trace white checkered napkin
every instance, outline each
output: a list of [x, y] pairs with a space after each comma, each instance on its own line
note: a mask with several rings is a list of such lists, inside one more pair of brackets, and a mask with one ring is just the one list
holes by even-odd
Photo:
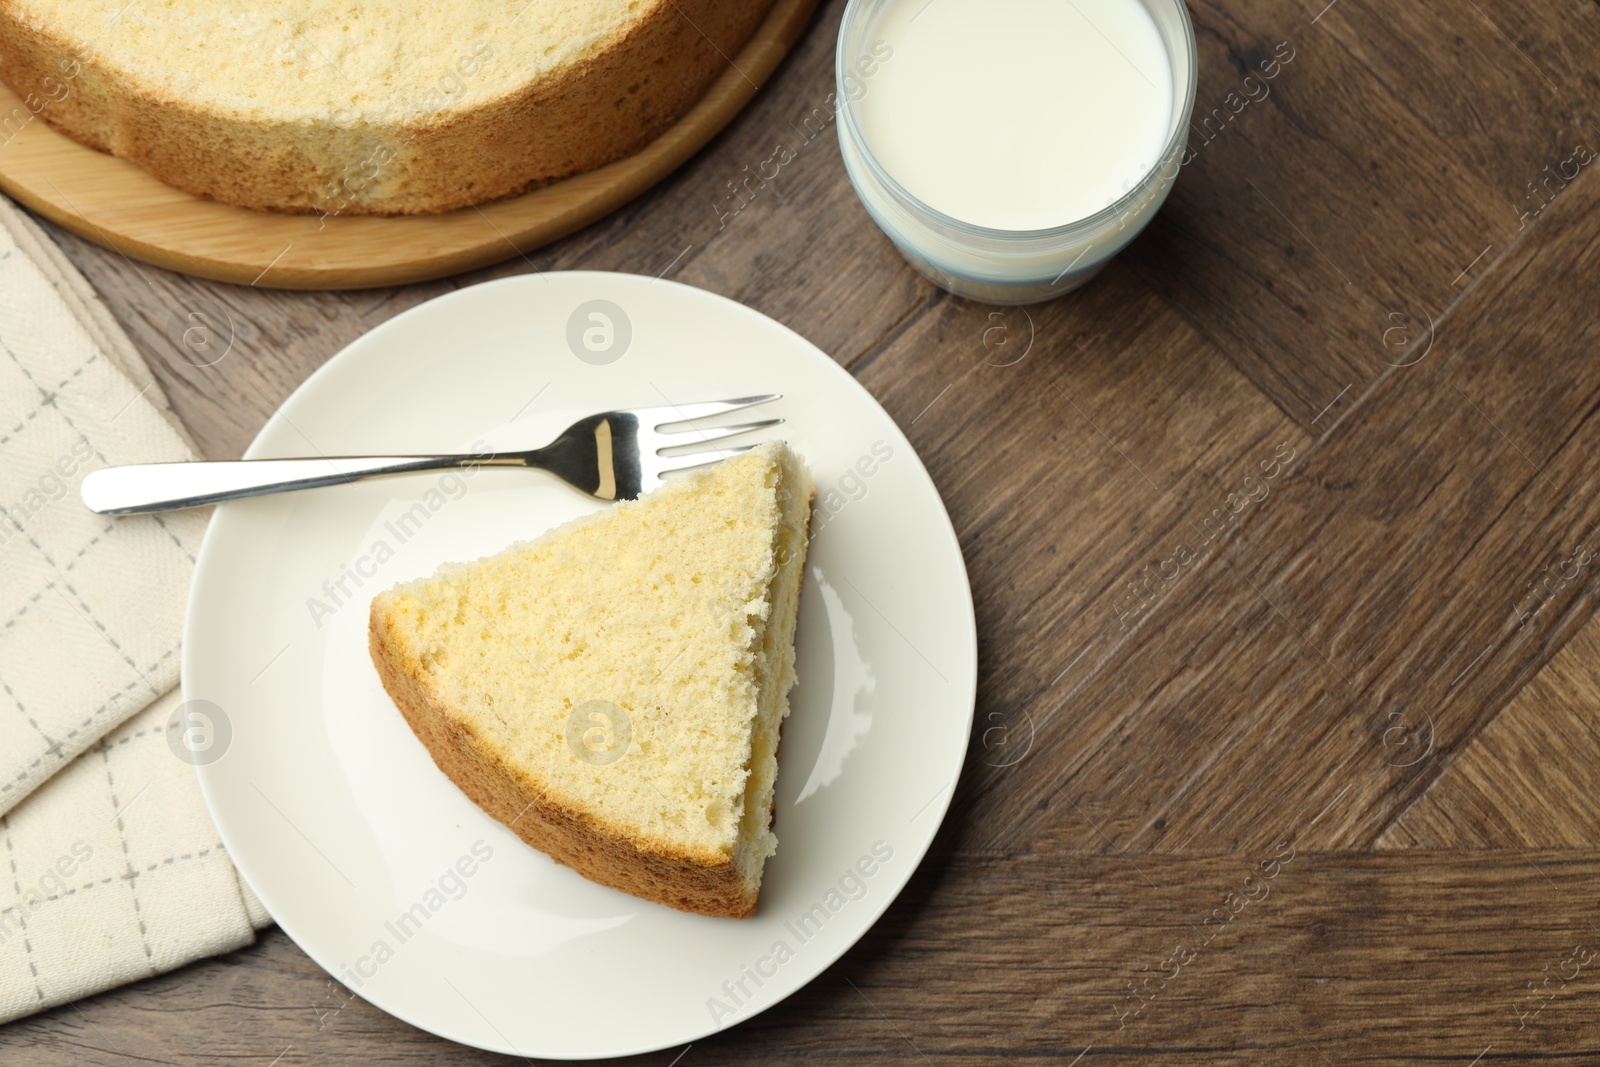
[[195, 512], [114, 520], [94, 515], [81, 505], [78, 488], [87, 471], [110, 464], [194, 458], [195, 453], [142, 360], [84, 280], [38, 227], [0, 196], [0, 846], [0, 1021], [249, 942], [251, 929], [271, 921], [232, 868], [204, 811], [192, 768], [168, 744], [184, 604], [205, 516]]
[[176, 685], [183, 606], [206, 516], [194, 513], [121, 519], [93, 515], [80, 503], [78, 487], [87, 471], [110, 464], [195, 458], [190, 445], [148, 397], [160, 391], [149, 382], [142, 392], [77, 318], [44, 268], [11, 236], [24, 222], [0, 226], [0, 815], [100, 737]]
[[238, 878], [199, 795], [191, 766], [172, 753], [166, 724], [181, 700], [175, 691], [144, 710], [80, 756], [0, 820], [0, 1022], [72, 1000], [252, 943], [255, 929], [271, 920]]

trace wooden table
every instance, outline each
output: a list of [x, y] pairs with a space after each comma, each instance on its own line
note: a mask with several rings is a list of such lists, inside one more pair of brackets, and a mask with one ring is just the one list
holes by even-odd
[[[982, 639], [978, 724], [951, 814], [910, 887], [859, 945], [805, 990], [747, 1024], [637, 1064], [870, 1063], [1593, 1063], [1600, 1059], [1600, 622], [1592, 622], [1600, 545], [1600, 166], [1600, 7], [1581, 1], [1196, 0], [1202, 71], [1190, 159], [1164, 212], [1132, 248], [1085, 291], [1026, 311], [986, 307], [939, 293], [903, 264], [851, 195], [831, 132], [811, 142], [733, 218], [722, 218], [727, 190], [826, 103], [842, 0], [832, 0], [753, 106], [688, 167], [627, 209], [554, 246], [473, 276], [395, 290], [322, 296], [219, 286], [162, 273], [57, 234], [141, 348], [209, 457], [233, 457], [308, 372], [380, 320], [452, 288], [537, 267], [659, 273], [733, 297], [794, 327], [851, 369], [908, 432], [946, 500], [970, 568]], [[498, 1063], [415, 1030], [348, 996], [277, 930], [251, 948], [0, 1029], [5, 1064]], [[234, 352], [214, 368], [191, 367], [168, 330], [175, 310], [222, 304], [238, 326]]]

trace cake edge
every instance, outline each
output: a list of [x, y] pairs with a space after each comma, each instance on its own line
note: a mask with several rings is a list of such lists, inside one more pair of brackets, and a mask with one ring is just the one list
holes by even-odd
[[[778, 452], [784, 476], [788, 481], [787, 500], [780, 490], [776, 500], [779, 511], [774, 573], [766, 591], [771, 610], [757, 639], [778, 652], [775, 674], [769, 664], [765, 683], [774, 688], [769, 725], [772, 731], [771, 774], [764, 787], [757, 782], [759, 752], [747, 771], [745, 802], [747, 807], [741, 822], [740, 840], [735, 849], [734, 862], [752, 895], [759, 896], [766, 861], [775, 853], [778, 842], [774, 830], [777, 777], [781, 770], [780, 758], [783, 728], [792, 710], [790, 697], [797, 680], [795, 646], [815, 493], [815, 481], [808, 467], [798, 452], [784, 442]], [[763, 713], [758, 700], [756, 719], [750, 726], [754, 734], [760, 727]], [[754, 841], [743, 824], [754, 819]], [[753, 799], [764, 804], [756, 811], [748, 807]]]

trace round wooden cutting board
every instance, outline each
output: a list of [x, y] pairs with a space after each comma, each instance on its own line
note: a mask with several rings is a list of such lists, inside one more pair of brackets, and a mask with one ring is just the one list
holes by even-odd
[[19, 98], [4, 84], [0, 90], [0, 190], [32, 210], [79, 235], [129, 257], [173, 270], [226, 282], [289, 289], [355, 289], [420, 281], [488, 265], [529, 251], [569, 233], [618, 208], [665, 177], [720, 131], [751, 99], [803, 31], [816, 0], [778, 0], [763, 23], [695, 107], [647, 147], [633, 156], [513, 198], [438, 215], [384, 217], [292, 215], [256, 211], [201, 199], [164, 184], [131, 163], [80, 145], [36, 116], [23, 124], [3, 117], [29, 113]]

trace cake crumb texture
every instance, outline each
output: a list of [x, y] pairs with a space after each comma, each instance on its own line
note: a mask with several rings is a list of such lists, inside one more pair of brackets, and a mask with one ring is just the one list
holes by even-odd
[[759, 25], [772, 0], [358, 0], [0, 0], [0, 75], [22, 98], [42, 102], [41, 118], [86, 145], [131, 160], [158, 178], [192, 194], [246, 207], [298, 213], [397, 214], [441, 212], [506, 197], [636, 153], [690, 109]]
[[372, 603], [369, 634], [372, 657], [385, 687], [442, 770], [473, 800], [532, 845], [596, 881], [685, 910], [740, 918], [754, 912], [764, 861], [777, 847], [771, 825], [779, 733], [795, 678], [793, 645], [813, 486], [798, 454], [776, 441], [695, 474], [679, 477], [638, 501], [620, 503], [475, 563], [452, 566], [379, 595]]

